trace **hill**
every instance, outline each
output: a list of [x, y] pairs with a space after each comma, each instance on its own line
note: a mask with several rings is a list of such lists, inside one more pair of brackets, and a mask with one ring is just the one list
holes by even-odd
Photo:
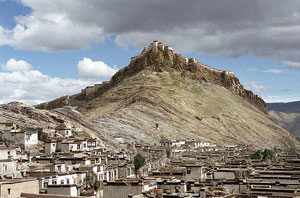
[[0, 130], [5, 128], [5, 123], [10, 123], [12, 122], [17, 125], [24, 129], [35, 130], [40, 131], [41, 128], [44, 133], [50, 133], [54, 134], [54, 129], [60, 124], [64, 122], [72, 127], [75, 136], [80, 137], [88, 137], [97, 138], [99, 143], [104, 147], [111, 148], [115, 146], [114, 141], [108, 136], [97, 129], [91, 122], [86, 119], [77, 111], [73, 108], [68, 106], [62, 108], [58, 108], [50, 111], [37, 109], [30, 105], [19, 102], [13, 102], [6, 104], [0, 104]]
[[172, 139], [191, 138], [202, 141], [211, 141], [221, 145], [233, 144], [238, 145], [246, 145], [252, 147], [278, 147], [285, 148], [299, 145], [297, 140], [286, 131], [269, 119], [265, 102], [258, 96], [249, 91], [244, 89], [232, 72], [216, 70], [205, 65], [192, 58], [187, 59], [173, 52], [172, 48], [155, 41], [137, 57], [133, 57], [129, 65], [115, 74], [110, 81], [83, 89], [81, 93], [71, 96], [66, 96], [47, 103], [39, 104], [37, 108], [50, 110], [70, 105], [74, 107], [100, 131], [110, 137], [121, 136], [129, 142], [139, 142], [156, 143], [162, 136]]
[[282, 103], [269, 103], [267, 104], [270, 111], [269, 114], [272, 120], [279, 125], [294, 135], [298, 137], [300, 137], [300, 101], [294, 101], [296, 102]]

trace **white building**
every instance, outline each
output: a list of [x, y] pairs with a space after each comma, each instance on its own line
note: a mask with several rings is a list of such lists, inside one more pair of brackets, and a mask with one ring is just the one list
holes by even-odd
[[14, 143], [16, 145], [21, 146], [23, 149], [27, 150], [32, 148], [38, 145], [38, 132], [32, 131], [26, 131], [28, 130], [22, 131], [12, 130], [10, 134], [10, 141]]
[[68, 126], [64, 123], [60, 124], [59, 126], [55, 128], [55, 131], [56, 133], [61, 135], [65, 137], [69, 137], [72, 136], [72, 132], [71, 127]]

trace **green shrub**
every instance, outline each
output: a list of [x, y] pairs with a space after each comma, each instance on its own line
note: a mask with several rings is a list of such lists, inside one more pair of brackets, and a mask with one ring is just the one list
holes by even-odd
[[260, 160], [262, 157], [262, 151], [261, 150], [257, 150], [254, 154], [250, 155], [251, 160], [252, 159], [256, 159]]
[[271, 161], [274, 157], [274, 152], [273, 151], [269, 149], [265, 149], [263, 153], [263, 159], [271, 159]]
[[169, 159], [171, 155], [171, 153], [172, 151], [170, 147], [165, 147], [166, 154]]
[[139, 169], [145, 165], [145, 158], [142, 154], [138, 153], [134, 158], [135, 173], [136, 172], [137, 173]]

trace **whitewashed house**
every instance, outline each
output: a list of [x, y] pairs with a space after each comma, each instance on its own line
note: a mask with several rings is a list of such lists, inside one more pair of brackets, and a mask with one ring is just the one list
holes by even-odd
[[38, 145], [38, 132], [34, 131], [21, 130], [21, 131], [16, 130], [12, 130], [10, 136], [11, 134], [11, 142], [12, 142], [26, 150], [30, 149]]
[[72, 136], [72, 131], [71, 127], [68, 126], [64, 123], [61, 124], [55, 128], [55, 133], [62, 135], [64, 137], [68, 137]]

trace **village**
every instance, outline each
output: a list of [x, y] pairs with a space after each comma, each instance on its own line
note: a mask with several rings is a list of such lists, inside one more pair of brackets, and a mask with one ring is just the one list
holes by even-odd
[[74, 129], [66, 123], [62, 123], [55, 128], [53, 134], [43, 133], [43, 130], [24, 129], [14, 123], [1, 123], [0, 138], [0, 198], [57, 198], [61, 197], [120, 198], [177, 198], [186, 197], [190, 198], [227, 197], [300, 197], [300, 155], [292, 150], [268, 149], [255, 151], [245, 147], [233, 145], [219, 146], [209, 141], [203, 142], [195, 140], [169, 140], [164, 137], [154, 145], [150, 145], [138, 143], [127, 143], [126, 138], [116, 135], [115, 139], [119, 144], [118, 148], [110, 150], [102, 147], [96, 138], [80, 137], [74, 134]]

